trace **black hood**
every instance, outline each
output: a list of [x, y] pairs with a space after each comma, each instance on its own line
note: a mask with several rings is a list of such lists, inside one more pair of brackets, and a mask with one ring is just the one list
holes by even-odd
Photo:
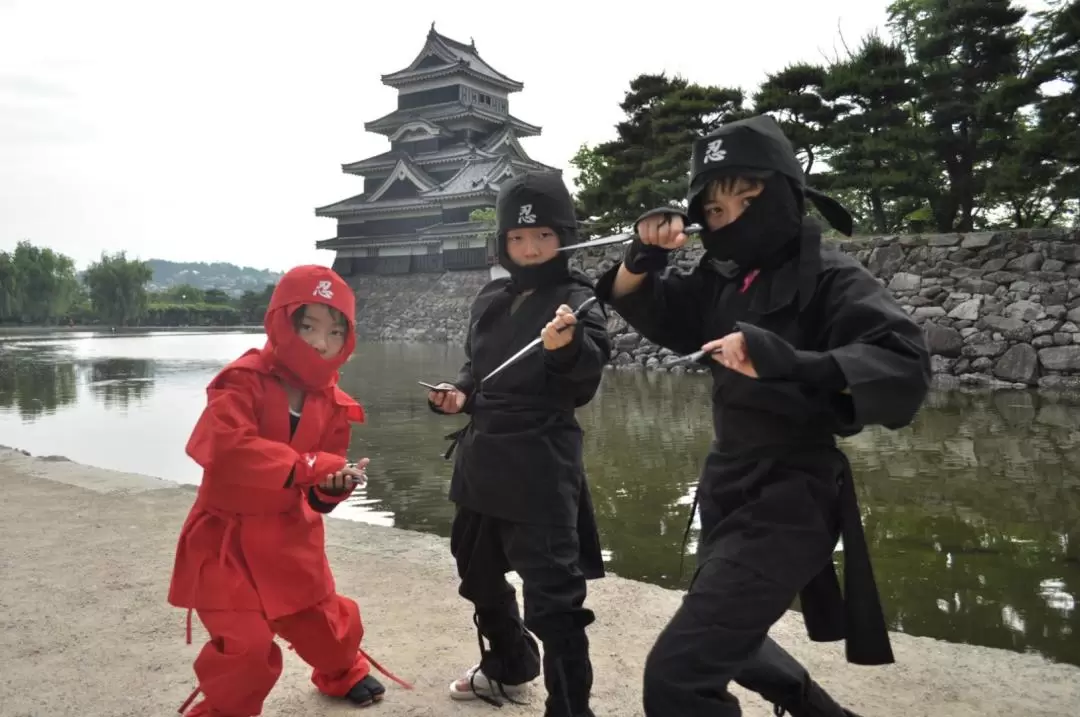
[[767, 179], [776, 174], [784, 176], [790, 185], [801, 210], [805, 207], [804, 199], [809, 198], [831, 226], [849, 236], [853, 230], [853, 221], [849, 212], [835, 200], [806, 185], [806, 178], [793, 146], [775, 120], [770, 115], [758, 115], [723, 125], [713, 132], [694, 141], [691, 160], [690, 184], [687, 197], [689, 218], [693, 222], [705, 226], [702, 208], [704, 190], [713, 180], [727, 176]]
[[549, 227], [558, 235], [561, 245], [565, 246], [579, 242], [578, 225], [571, 196], [559, 173], [530, 171], [515, 176], [502, 183], [496, 202], [496, 221], [497, 243], [500, 264], [509, 272], [515, 285], [522, 290], [565, 281], [569, 273], [567, 254], [562, 252], [545, 264], [523, 267], [511, 261], [507, 253], [506, 242], [508, 231], [521, 228]]

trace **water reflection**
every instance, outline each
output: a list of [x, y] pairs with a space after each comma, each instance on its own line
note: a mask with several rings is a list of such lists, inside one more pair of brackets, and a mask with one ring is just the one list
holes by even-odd
[[141, 402], [153, 390], [153, 363], [144, 359], [108, 359], [91, 363], [90, 389], [94, 396], [103, 402], [106, 408], [114, 408], [128, 409], [132, 402]]
[[76, 371], [73, 365], [52, 360], [45, 351], [44, 356], [23, 351], [0, 352], [0, 410], [6, 411], [15, 410], [23, 420], [32, 420], [44, 414], [55, 412], [57, 408], [75, 402]]
[[[913, 426], [901, 431], [873, 430], [844, 442], [853, 464], [883, 600], [891, 627], [914, 634], [1043, 654], [1080, 666], [1076, 597], [1080, 587], [1080, 406], [1024, 392], [992, 394], [940, 393], [932, 395]], [[203, 405], [205, 383], [227, 361], [262, 340], [252, 334], [54, 337], [40, 341], [0, 342], [0, 442], [41, 454], [62, 454], [82, 462], [196, 483], [199, 471], [183, 453], [183, 445]], [[586, 432], [586, 461], [608, 565], [613, 573], [672, 587], [683, 586], [692, 566], [679, 576], [679, 553], [689, 514], [689, 503], [710, 434], [707, 378], [619, 371], [607, 373], [600, 395], [578, 415]], [[465, 421], [431, 414], [416, 380], [438, 381], [455, 374], [462, 356], [457, 347], [401, 344], [363, 345], [344, 371], [343, 386], [364, 403], [369, 422], [354, 429], [353, 457], [371, 456], [370, 485], [339, 510], [346, 517], [447, 536], [453, 511], [446, 499], [451, 466], [441, 457], [447, 445], [443, 437]]]

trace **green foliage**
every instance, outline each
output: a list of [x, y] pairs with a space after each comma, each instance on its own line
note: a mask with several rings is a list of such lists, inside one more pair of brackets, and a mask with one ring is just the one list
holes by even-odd
[[221, 326], [238, 325], [243, 323], [243, 312], [235, 306], [200, 303], [186, 303], [182, 304], [166, 303], [150, 303], [147, 308], [146, 324], [154, 326]]
[[769, 112], [783, 127], [803, 163], [809, 182], [844, 199], [857, 218], [857, 231], [875, 233], [930, 230], [946, 232], [1003, 227], [1019, 228], [1064, 225], [1077, 220], [1080, 191], [1080, 0], [1053, 2], [1025, 24], [1026, 12], [1009, 0], [895, 0], [889, 7], [888, 37], [871, 33], [855, 49], [820, 65], [798, 63], [767, 75], [745, 107], [742, 90], [697, 86], [681, 78], [645, 74], [633, 79], [621, 107], [626, 115], [612, 141], [580, 148], [570, 163], [575, 167], [579, 209], [603, 234], [625, 227], [643, 210], [684, 200], [691, 138], [741, 116]]
[[81, 275], [81, 284], [69, 257], [23, 241], [12, 253], [0, 252], [0, 323], [35, 324], [101, 324], [117, 326], [218, 326], [262, 323], [275, 283], [264, 284], [258, 291], [248, 290], [234, 298], [221, 288], [202, 289], [192, 284], [176, 284], [161, 292], [149, 292], [146, 288], [152, 277], [151, 262], [128, 259], [123, 251], [113, 255], [104, 254]]
[[680, 77], [671, 78], [661, 75], [640, 75], [633, 80], [621, 106], [628, 118], [616, 126], [617, 139], [591, 148], [582, 147], [570, 162], [580, 173], [577, 178], [579, 213], [591, 220], [593, 231], [605, 233], [627, 226], [642, 212], [653, 207], [681, 203], [686, 193], [688, 180], [689, 147], [694, 137], [742, 115], [743, 93], [739, 90], [693, 84]]
[[43, 324], [54, 323], [66, 315], [78, 298], [79, 288], [75, 274], [73, 260], [48, 248], [41, 248], [24, 241], [18, 244], [13, 252], [0, 252], [0, 322], [36, 323]]
[[103, 322], [116, 325], [125, 325], [136, 322], [146, 314], [147, 294], [145, 286], [152, 276], [152, 271], [146, 262], [127, 259], [124, 251], [113, 255], [103, 253], [99, 261], [91, 265], [85, 273], [84, 280], [88, 288], [93, 309]]
[[469, 220], [473, 222], [482, 222], [489, 225], [493, 228], [496, 223], [496, 214], [494, 208], [484, 208], [482, 209], [475, 209], [470, 213]]

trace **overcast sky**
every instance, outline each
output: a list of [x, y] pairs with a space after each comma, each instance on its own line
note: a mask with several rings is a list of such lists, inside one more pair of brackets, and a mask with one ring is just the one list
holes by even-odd
[[341, 173], [340, 165], [388, 150], [386, 138], [363, 131], [363, 124], [395, 109], [396, 91], [381, 85], [379, 76], [405, 67], [419, 53], [432, 20], [440, 33], [467, 43], [471, 36], [485, 61], [526, 86], [510, 98], [511, 113], [543, 128], [543, 136], [522, 142], [534, 159], [564, 168], [580, 144], [609, 140], [621, 115], [618, 106], [631, 78], [643, 72], [679, 73], [692, 81], [754, 90], [766, 73], [797, 61], [819, 61], [840, 49], [839, 29], [853, 49], [864, 34], [884, 25], [887, 0], [760, 0], [743, 4], [700, 0], [671, 0], [631, 10], [633, 3], [548, 0], [544, 3], [326, 0], [280, 3], [264, 0], [0, 0], [0, 251], [24, 239], [70, 254], [81, 268], [105, 251], [127, 250], [130, 257], [201, 261], [221, 260], [276, 270], [304, 262], [330, 264], [332, 253], [314, 250], [314, 241], [334, 235], [335, 221], [314, 217], [314, 208], [362, 192], [362, 179]]

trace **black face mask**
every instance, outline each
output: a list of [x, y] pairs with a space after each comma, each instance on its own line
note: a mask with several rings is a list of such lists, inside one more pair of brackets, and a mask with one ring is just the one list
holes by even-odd
[[713, 230], [706, 229], [700, 234], [707, 256], [719, 262], [733, 262], [743, 271], [758, 268], [766, 268], [787, 258], [800, 235], [803, 211], [788, 180], [779, 173], [765, 181], [765, 187], [760, 195], [752, 199], [750, 205], [737, 220], [719, 229]]
[[555, 285], [563, 283], [569, 278], [568, 258], [563, 252], [544, 263], [527, 266], [522, 266], [508, 260], [502, 264], [511, 275], [511, 291], [522, 292], [536, 289], [541, 287]]
[[[509, 290], [514, 293], [528, 291], [543, 287], [564, 283], [570, 277], [569, 260], [567, 253], [561, 252], [551, 259], [543, 263], [526, 266], [519, 265], [510, 258], [506, 246], [506, 235], [499, 236], [498, 243], [500, 265], [507, 270], [511, 278]], [[561, 245], [565, 245], [567, 238], [563, 231], [557, 231]]]

